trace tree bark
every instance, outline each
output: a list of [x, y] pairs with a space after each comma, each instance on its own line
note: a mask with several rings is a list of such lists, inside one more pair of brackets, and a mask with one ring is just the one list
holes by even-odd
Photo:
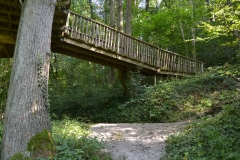
[[[115, 19], [114, 21], [115, 17], [115, 0], [109, 0], [110, 4], [110, 27], [115, 28]], [[108, 82], [108, 86], [110, 87], [114, 85], [115, 79], [115, 72], [114, 68], [109, 68]]]
[[[195, 61], [196, 59], [196, 43], [195, 28], [193, 27], [191, 27], [192, 37], [192, 45], [193, 49], [192, 50], [192, 57]], [[193, 21], [194, 19], [194, 8], [195, 10], [194, 4], [192, 0], [189, 0], [189, 2], [192, 6], [192, 14], [191, 17]]]
[[186, 53], [186, 57], [188, 57], [188, 49], [187, 44], [185, 40], [185, 36], [182, 23], [180, 21], [180, 27], [183, 40], [185, 47]]
[[123, 32], [123, 11], [122, 0], [117, 0], [118, 4], [117, 3], [118, 7], [118, 17], [117, 26], [119, 31]]
[[131, 26], [132, 12], [131, 14], [132, 6], [132, 0], [127, 0], [126, 9], [126, 34], [131, 35]]
[[[126, 24], [125, 33], [131, 36], [131, 26], [132, 12], [131, 13], [132, 7], [132, 0], [127, 0], [126, 3]], [[128, 38], [126, 40], [126, 47], [124, 47], [128, 50], [126, 52], [128, 56], [133, 57], [133, 55], [131, 45], [131, 40], [132, 39]]]
[[149, 0], [146, 0], [146, 4], [145, 9], [147, 13], [149, 10]]
[[91, 16], [91, 17], [89, 18], [94, 19], [94, 15], [93, 8], [92, 0], [89, 0], [88, 3], [89, 3]]
[[22, 9], [15, 49], [13, 63], [7, 102], [5, 113], [1, 157], [2, 160], [7, 160], [17, 152], [22, 152], [26, 150], [27, 144], [31, 137], [44, 130], [45, 129], [50, 130], [50, 118], [47, 107], [49, 107], [47, 88], [49, 72], [50, 56], [51, 33], [56, 0], [25, 0]]

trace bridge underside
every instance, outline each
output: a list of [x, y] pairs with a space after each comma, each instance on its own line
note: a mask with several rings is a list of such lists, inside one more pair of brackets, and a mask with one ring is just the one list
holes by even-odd
[[179, 73], [163, 70], [159, 70], [161, 69], [156, 67], [136, 60], [137, 59], [132, 59], [121, 54], [119, 54], [110, 50], [107, 50], [99, 46], [96, 46], [92, 44], [86, 43], [83, 41], [76, 39], [69, 38], [63, 37], [59, 42], [55, 43], [52, 46], [52, 52], [57, 53], [63, 54], [69, 56], [77, 58], [96, 63], [118, 69], [122, 70], [126, 70], [136, 72], [138, 71], [145, 75], [174, 75], [179, 76], [192, 75], [194, 74], [190, 74], [178, 72]]
[[[19, 22], [20, 21], [21, 9], [21, 5], [19, 1], [20, 0], [0, 0], [0, 58], [11, 58], [13, 57], [16, 40]], [[56, 7], [54, 18], [52, 34], [52, 39], [59, 38], [61, 35], [64, 25], [65, 27], [67, 16], [67, 11], [65, 11], [61, 8]], [[71, 0], [61, 0], [62, 4], [64, 5], [64, 9], [68, 10], [70, 8]]]

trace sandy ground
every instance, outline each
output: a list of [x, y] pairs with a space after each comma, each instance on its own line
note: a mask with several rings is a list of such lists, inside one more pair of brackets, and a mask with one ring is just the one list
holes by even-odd
[[96, 137], [101, 140], [107, 143], [108, 147], [102, 151], [111, 153], [114, 160], [159, 160], [165, 153], [165, 148], [166, 144], [165, 141], [169, 135], [175, 133], [188, 122], [178, 122], [176, 123], [128, 123], [106, 124], [101, 123], [95, 125], [91, 127], [92, 132], [91, 137]]

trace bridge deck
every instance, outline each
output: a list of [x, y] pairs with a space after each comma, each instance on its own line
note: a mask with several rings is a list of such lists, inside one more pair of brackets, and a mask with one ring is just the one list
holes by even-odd
[[[52, 37], [52, 51], [58, 53], [67, 55], [119, 69], [136, 70], [149, 74], [157, 74], [182, 75], [201, 73], [203, 72], [203, 63], [175, 53], [161, 49], [140, 40], [118, 31], [110, 27], [98, 22], [72, 12], [61, 12], [57, 10], [54, 17]], [[5, 24], [0, 26], [0, 57], [13, 57], [14, 48], [21, 9], [18, 0], [15, 0], [11, 2], [5, 2], [4, 0], [0, 0], [0, 24]], [[70, 6], [70, 0], [64, 0], [68, 7]]]

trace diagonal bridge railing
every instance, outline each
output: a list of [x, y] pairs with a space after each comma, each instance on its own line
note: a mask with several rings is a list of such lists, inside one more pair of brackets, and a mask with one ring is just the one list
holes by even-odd
[[70, 11], [68, 14], [66, 23], [64, 31], [64, 36], [74, 39], [76, 39], [88, 44], [96, 46], [102, 49], [116, 54], [117, 56], [120, 55], [139, 62], [155, 67], [157, 72], [161, 73], [162, 71], [169, 72], [176, 72], [186, 74], [195, 74], [203, 72], [203, 62], [198, 61], [181, 55], [176, 53], [171, 52], [154, 46], [148, 43], [128, 35], [115, 29], [101, 23], [85, 17]]

